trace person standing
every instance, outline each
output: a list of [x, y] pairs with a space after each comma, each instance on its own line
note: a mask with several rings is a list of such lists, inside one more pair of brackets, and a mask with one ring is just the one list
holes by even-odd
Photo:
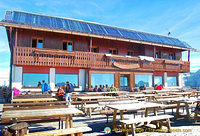
[[71, 103], [71, 96], [70, 98], [71, 94], [70, 94], [73, 90], [73, 86], [70, 82], [69, 84], [69, 81], [66, 82], [65, 95], [65, 101], [68, 101], [68, 105], [72, 104]]
[[46, 81], [44, 80], [43, 79], [41, 88], [42, 90], [42, 94], [48, 94], [48, 87], [49, 89], [48, 85], [49, 87], [48, 83], [44, 82]]

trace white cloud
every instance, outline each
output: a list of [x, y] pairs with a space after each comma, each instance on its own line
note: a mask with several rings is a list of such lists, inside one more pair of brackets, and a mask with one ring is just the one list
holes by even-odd
[[10, 62], [0, 62], [0, 66], [9, 66]]
[[0, 68], [0, 78], [9, 79], [9, 77], [10, 69], [8, 68]]

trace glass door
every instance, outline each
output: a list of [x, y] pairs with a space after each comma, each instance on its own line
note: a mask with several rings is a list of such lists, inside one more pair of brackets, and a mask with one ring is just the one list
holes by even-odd
[[129, 75], [120, 75], [120, 91], [129, 91]]

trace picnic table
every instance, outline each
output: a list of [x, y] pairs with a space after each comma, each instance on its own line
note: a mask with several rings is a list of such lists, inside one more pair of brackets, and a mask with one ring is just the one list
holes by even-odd
[[147, 102], [136, 102], [138, 103], [125, 104], [111, 105], [107, 105], [105, 106], [114, 110], [113, 117], [112, 127], [115, 131], [116, 127], [116, 122], [117, 112], [120, 111], [120, 119], [123, 120], [124, 120], [124, 117], [123, 112], [125, 111], [132, 110], [136, 110], [145, 109], [145, 117], [149, 116], [148, 115], [149, 110], [152, 109], [153, 109], [154, 115], [157, 115], [157, 108], [165, 106], [162, 104]]
[[194, 94], [196, 94], [196, 97], [197, 99], [200, 93], [200, 91], [193, 91]]
[[59, 108], [57, 109], [47, 109], [27, 110], [20, 110], [6, 111], [2, 113], [1, 119], [1, 123], [10, 123], [26, 121], [33, 121], [38, 120], [53, 119], [57, 119], [63, 117], [65, 118], [66, 123], [65, 127], [68, 128], [70, 127], [71, 129], [73, 126], [72, 114], [73, 115], [78, 114], [82, 114], [82, 111], [79, 110], [75, 108]]
[[155, 95], [156, 94], [131, 94], [127, 96], [132, 97], [134, 97], [139, 98], [144, 97], [148, 99], [148, 101], [152, 101], [150, 100], [152, 99], [156, 100]]
[[84, 96], [82, 97], [78, 97], [78, 100], [79, 98], [82, 102], [81, 103], [81, 110], [83, 110], [83, 105], [86, 105], [86, 101], [89, 100], [89, 101], [93, 100], [106, 99], [112, 99], [117, 97], [109, 96]]
[[104, 96], [112, 96], [121, 95], [125, 94], [125, 95], [129, 93], [130, 92], [122, 91], [113, 91], [111, 92], [88, 92], [85, 94], [89, 95], [93, 94], [98, 95], [100, 94]]
[[[197, 102], [200, 102], [200, 100], [195, 99], [193, 98], [194, 99], [190, 98], [188, 99], [182, 98], [184, 99], [179, 99], [173, 100], [176, 104], [177, 102], [176, 116], [176, 118], [184, 117], [188, 120], [190, 121], [191, 120], [190, 116], [189, 107], [190, 104], [193, 104]], [[180, 112], [179, 113], [181, 103], [185, 104], [186, 114], [185, 115], [181, 115]]]
[[57, 99], [55, 98], [34, 98], [30, 99], [14, 99], [10, 102], [13, 103], [25, 103], [34, 102], [32, 103], [39, 102], [44, 102], [57, 101]]
[[168, 94], [177, 95], [181, 95], [185, 98], [187, 95], [189, 99], [190, 97], [190, 95], [194, 92], [171, 92]]

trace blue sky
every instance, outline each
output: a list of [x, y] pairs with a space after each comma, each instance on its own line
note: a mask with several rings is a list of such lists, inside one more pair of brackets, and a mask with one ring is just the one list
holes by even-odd
[[[190, 44], [194, 48], [200, 50], [200, 45], [199, 47], [200, 39], [200, 0], [59, 0], [55, 1], [49, 0], [0, 0], [0, 20], [4, 19], [5, 11], [8, 10], [18, 10], [48, 15], [72, 18], [88, 21], [96, 22], [104, 24], [136, 30], [165, 35], [170, 31], [172, 36], [185, 41]], [[10, 53], [6, 33], [4, 27], [0, 27], [0, 77], [8, 77], [9, 69]], [[191, 52], [191, 72], [194, 72], [200, 69], [200, 52]], [[187, 53], [184, 52], [183, 59], [187, 58]]]

